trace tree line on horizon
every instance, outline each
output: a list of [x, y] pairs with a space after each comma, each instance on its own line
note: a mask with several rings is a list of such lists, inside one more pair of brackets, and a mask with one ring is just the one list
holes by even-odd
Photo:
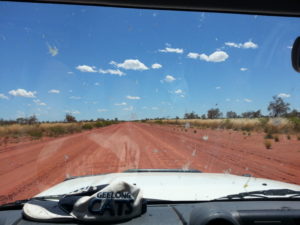
[[250, 111], [244, 112], [239, 115], [235, 112], [234, 111], [230, 111], [226, 112], [225, 117], [223, 115], [219, 108], [212, 108], [208, 110], [206, 114], [202, 114], [200, 117], [196, 112], [185, 113], [184, 115], [184, 119], [211, 119], [226, 118], [230, 119], [237, 118], [251, 118], [272, 117], [300, 117], [300, 112], [295, 109], [291, 110], [290, 108], [290, 104], [284, 101], [283, 98], [277, 96], [273, 96], [273, 100], [269, 103], [268, 107], [269, 115], [263, 115], [260, 110], [254, 111]]

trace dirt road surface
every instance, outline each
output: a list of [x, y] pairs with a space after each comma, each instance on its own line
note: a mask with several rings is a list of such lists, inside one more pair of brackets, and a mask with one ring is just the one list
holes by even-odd
[[70, 176], [116, 172], [134, 168], [165, 168], [198, 169], [204, 172], [217, 172], [237, 174], [250, 174], [257, 177], [269, 178], [292, 183], [300, 184], [300, 142], [295, 137], [290, 140], [280, 135], [280, 141], [272, 144], [272, 150], [265, 149], [263, 134], [253, 133], [249, 136], [243, 135], [242, 132], [228, 130], [194, 129], [185, 129], [176, 127], [127, 122], [98, 129], [53, 139], [20, 143], [13, 146], [0, 147], [0, 203], [31, 197]]

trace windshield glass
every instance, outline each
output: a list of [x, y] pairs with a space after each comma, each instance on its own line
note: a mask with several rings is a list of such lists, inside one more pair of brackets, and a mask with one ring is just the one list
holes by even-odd
[[130, 169], [193, 169], [209, 173], [244, 174], [300, 185], [300, 75], [292, 69], [290, 56], [293, 42], [299, 34], [300, 27], [299, 18], [214, 13], [134, 9], [86, 6], [1, 2], [0, 7], [0, 145], [0, 203], [32, 197], [69, 177], [104, 173], [119, 172]]

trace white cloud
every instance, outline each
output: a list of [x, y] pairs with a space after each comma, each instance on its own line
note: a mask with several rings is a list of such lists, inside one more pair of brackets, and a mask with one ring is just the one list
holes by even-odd
[[58, 50], [56, 46], [53, 46], [53, 47], [48, 44], [48, 48], [49, 54], [53, 55], [51, 56], [56, 56], [58, 54]]
[[60, 92], [61, 91], [56, 89], [52, 89], [48, 91], [48, 93], [59, 94]]
[[249, 41], [242, 43], [226, 42], [225, 43], [226, 46], [238, 48], [248, 49], [252, 48], [253, 49], [258, 48], [258, 44], [255, 43], [251, 41]]
[[130, 95], [126, 96], [127, 99], [134, 100], [139, 100], [142, 98], [138, 96], [128, 96]]
[[43, 102], [38, 99], [34, 100], [33, 101], [33, 102], [40, 106], [46, 106], [46, 103]]
[[74, 74], [73, 73], [72, 71], [70, 71], [66, 73], [70, 74]]
[[156, 107], [153, 107], [150, 109], [154, 110], [158, 110], [160, 108]]
[[144, 70], [148, 70], [149, 68], [144, 64], [137, 59], [127, 59], [122, 63], [118, 63], [114, 61], [112, 61], [109, 63], [118, 67], [118, 68], [122, 68], [128, 70], [140, 70], [140, 71]]
[[208, 56], [209, 55], [203, 54], [199, 55], [200, 60], [203, 60], [209, 62], [222, 62], [226, 60], [229, 56], [226, 52], [218, 50], [212, 53], [212, 54]]
[[159, 49], [159, 52], [163, 52], [168, 53], [166, 52], [171, 53], [175, 53], [182, 54], [183, 53], [183, 49], [179, 48], [164, 47], [166, 48], [164, 49]]
[[113, 105], [118, 106], [124, 106], [128, 104], [126, 102], [122, 102], [120, 103], [116, 103]]
[[289, 94], [284, 93], [280, 93], [279, 95], [278, 93], [278, 97], [284, 98], [288, 98], [292, 96]]
[[104, 69], [99, 69], [99, 73], [105, 74], [109, 74], [121, 76], [127, 75], [126, 74], [118, 69], [116, 70], [112, 69], [102, 70]]
[[1, 93], [0, 94], [0, 99], [4, 99], [8, 100], [9, 98], [5, 95]]
[[216, 89], [217, 90], [221, 89], [221, 87], [219, 86], [217, 86]]
[[175, 81], [176, 79], [171, 75], [166, 75], [165, 79], [163, 80], [166, 82], [170, 82], [168, 83]]
[[132, 111], [133, 110], [133, 106], [130, 106], [126, 108], [123, 108], [124, 111]]
[[240, 68], [241, 72], [242, 70], [243, 72], [248, 70], [248, 68], [243, 68], [244, 67]]
[[34, 95], [38, 92], [34, 91], [33, 92], [31, 91], [27, 91], [24, 89], [15, 89], [17, 90], [12, 90], [8, 92], [11, 95], [21, 97], [31, 98], [35, 98], [36, 96]]
[[226, 100], [224, 100], [228, 102], [232, 100], [230, 98], [226, 98]]
[[188, 53], [187, 57], [189, 58], [196, 59], [200, 56], [199, 55], [198, 53], [197, 53], [192, 52]]
[[64, 112], [69, 113], [75, 115], [76, 114], [80, 114], [80, 111], [76, 110], [70, 111], [71, 110], [67, 110]]
[[292, 46], [287, 46], [288, 49], [292, 49]]
[[99, 82], [95, 82], [94, 84], [95, 86], [99, 86], [101, 84]]
[[177, 91], [176, 89], [174, 93], [178, 94], [182, 94], [184, 92], [180, 89], [177, 89]]
[[78, 100], [80, 100], [82, 98], [78, 96], [72, 96], [70, 97], [69, 98], [69, 99]]
[[106, 109], [97, 109], [98, 112], [105, 112], [109, 110]]
[[191, 52], [187, 55], [188, 58], [195, 59], [200, 58], [198, 59], [203, 60], [209, 62], [222, 62], [226, 60], [229, 56], [225, 51], [222, 51], [218, 50], [209, 55], [207, 55], [203, 53], [202, 54]]
[[158, 69], [162, 67], [162, 65], [157, 63], [153, 63], [155, 64], [152, 64], [151, 68], [152, 66], [152, 69]]
[[78, 70], [82, 72], [98, 72], [96, 71], [94, 66], [83, 65], [79, 65], [75, 68]]
[[252, 100], [247, 98], [245, 98], [244, 101], [249, 103], [253, 101]]

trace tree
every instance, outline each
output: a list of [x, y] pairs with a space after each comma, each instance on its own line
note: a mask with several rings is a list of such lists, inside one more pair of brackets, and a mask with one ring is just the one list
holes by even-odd
[[206, 119], [206, 115], [204, 114], [202, 114], [201, 117], [201, 119]]
[[237, 118], [238, 117], [237, 113], [232, 111], [229, 111], [226, 113], [226, 117], [229, 118]]
[[34, 115], [32, 116], [30, 116], [27, 120], [28, 124], [33, 125], [31, 124], [36, 124], [38, 121], [37, 117]]
[[261, 110], [256, 110], [258, 111], [251, 111], [242, 113], [242, 117], [245, 118], [258, 118], [262, 117]]
[[283, 99], [282, 98], [277, 96], [273, 96], [273, 101], [270, 102], [268, 107], [268, 111], [269, 111], [271, 116], [276, 117], [278, 117], [286, 115], [290, 109], [289, 106], [290, 105], [289, 103], [285, 103]]
[[73, 122], [77, 122], [76, 118], [71, 114], [69, 113], [68, 112], [65, 116], [65, 122], [69, 122], [69, 123]]
[[200, 117], [194, 112], [190, 112], [192, 113], [185, 113], [184, 115], [184, 119], [197, 119]]
[[222, 115], [222, 114], [218, 108], [213, 108], [209, 110], [208, 110], [207, 114], [207, 118], [210, 119], [216, 119], [221, 117]]
[[300, 119], [300, 112], [295, 109], [294, 109], [289, 113], [288, 112], [287, 117], [299, 117]]

